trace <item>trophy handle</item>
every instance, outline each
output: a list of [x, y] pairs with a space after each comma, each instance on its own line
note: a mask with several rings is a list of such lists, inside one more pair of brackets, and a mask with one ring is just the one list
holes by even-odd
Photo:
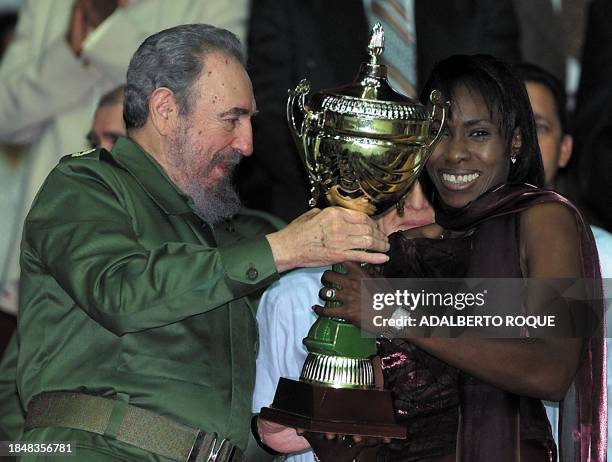
[[[286, 110], [289, 128], [301, 159], [305, 166], [311, 185], [310, 191], [311, 197], [309, 204], [312, 208], [316, 205], [319, 194], [317, 186], [318, 182], [315, 165], [316, 163], [315, 154], [308, 148], [305, 133], [307, 127], [318, 119], [318, 115], [313, 112], [306, 107], [305, 102], [306, 96], [310, 90], [310, 84], [308, 80], [302, 79], [294, 90], [289, 90]], [[303, 117], [299, 128], [296, 119], [296, 102], [297, 108]]]
[[[310, 84], [308, 80], [302, 79], [294, 90], [289, 90], [288, 93], [289, 96], [287, 102], [287, 119], [292, 136], [297, 147], [301, 158], [308, 165], [306, 158], [306, 150], [303, 143], [303, 138], [306, 119], [311, 112], [305, 107], [305, 98], [310, 90]], [[296, 104], [297, 102], [297, 108], [302, 115], [303, 119], [299, 127], [295, 116]]]
[[430, 153], [434, 145], [438, 142], [441, 137], [443, 132], [443, 128], [446, 122], [446, 118], [450, 103], [449, 101], [443, 102], [442, 94], [439, 90], [435, 89], [430, 93], [430, 101], [432, 105], [432, 111], [430, 115], [430, 122], [433, 121], [435, 116], [438, 111], [441, 111], [441, 120], [440, 127], [437, 133], [432, 140], [428, 143], [427, 148]]

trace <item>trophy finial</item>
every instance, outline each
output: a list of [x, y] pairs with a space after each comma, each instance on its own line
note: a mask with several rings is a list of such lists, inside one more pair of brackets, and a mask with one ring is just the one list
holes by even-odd
[[378, 57], [383, 54], [384, 48], [384, 29], [380, 23], [377, 23], [373, 26], [368, 47], [368, 53], [370, 56], [370, 64], [378, 64]]

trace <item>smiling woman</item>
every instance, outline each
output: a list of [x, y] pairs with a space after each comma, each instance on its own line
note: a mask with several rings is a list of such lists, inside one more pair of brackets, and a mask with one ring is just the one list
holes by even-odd
[[[590, 311], [602, 315], [599, 269], [593, 239], [579, 212], [565, 198], [543, 188], [543, 171], [533, 117], [525, 87], [506, 65], [488, 56], [454, 56], [436, 65], [422, 95], [428, 95], [433, 88], [440, 90], [451, 104], [450, 119], [421, 180], [436, 212], [436, 227], [417, 233], [396, 233], [390, 237], [390, 260], [383, 269], [385, 277], [506, 278], [586, 278], [595, 282]], [[605, 379], [603, 375], [603, 345], [601, 327], [598, 338], [516, 338], [512, 339], [456, 338], [395, 338], [378, 342], [386, 386], [394, 393], [397, 419], [406, 425], [407, 442], [381, 446], [377, 461], [394, 461], [554, 461], [557, 452], [541, 400], [563, 400], [566, 426], [559, 434], [564, 436], [562, 460], [605, 461]], [[333, 310], [333, 316], [339, 316], [376, 333], [372, 325], [366, 325], [359, 301], [360, 279], [368, 275], [356, 265], [347, 265], [348, 275], [325, 272], [323, 283], [336, 288], [332, 299], [343, 302], [343, 307]], [[542, 299], [542, 293], [528, 286], [522, 308], [526, 314], [540, 314], [550, 308], [550, 299]], [[331, 315], [318, 307], [317, 314]]]
[[465, 206], [493, 186], [504, 183], [508, 177], [511, 158], [505, 154], [505, 141], [498, 125], [495, 115], [492, 117], [481, 95], [461, 86], [455, 92], [451, 116], [444, 130], [443, 137], [433, 153], [427, 165], [427, 170], [442, 200], [447, 204], [454, 207]]
[[428, 176], [446, 205], [458, 208], [466, 205], [494, 186], [505, 183], [521, 184], [525, 182], [537, 186], [542, 186], [544, 177], [533, 117], [525, 89], [517, 84], [518, 80], [504, 64], [483, 56], [454, 56], [438, 64], [432, 73], [423, 91], [423, 95], [435, 88], [440, 89], [451, 103], [449, 122], [445, 128], [444, 136], [432, 155], [427, 167]]

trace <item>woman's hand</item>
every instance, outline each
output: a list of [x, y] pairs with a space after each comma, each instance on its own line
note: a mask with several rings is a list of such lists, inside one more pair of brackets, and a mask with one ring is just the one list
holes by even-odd
[[[347, 273], [342, 274], [332, 270], [325, 271], [321, 279], [324, 286], [319, 293], [319, 297], [326, 302], [341, 302], [341, 307], [327, 308], [317, 305], [312, 309], [320, 316], [341, 318], [362, 329], [372, 333], [381, 334], [385, 329], [374, 324], [374, 316], [390, 317], [396, 307], [387, 307], [382, 310], [374, 310], [370, 307], [362, 305], [362, 280], [367, 279], [371, 281], [366, 288], [370, 289], [377, 288], [372, 292], [383, 293], [391, 292], [390, 286], [384, 278], [373, 278], [363, 267], [353, 262], [342, 263]], [[367, 298], [364, 303], [373, 298], [368, 294], [364, 294]]]

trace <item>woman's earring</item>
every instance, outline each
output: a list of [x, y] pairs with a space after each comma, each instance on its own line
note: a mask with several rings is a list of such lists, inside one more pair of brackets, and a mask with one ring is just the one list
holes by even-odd
[[510, 159], [512, 164], [514, 165], [516, 164], [518, 155], [520, 151], [521, 145], [521, 138], [520, 131], [517, 130], [519, 129], [515, 129], [515, 134], [513, 135], [511, 147], [511, 154]]

